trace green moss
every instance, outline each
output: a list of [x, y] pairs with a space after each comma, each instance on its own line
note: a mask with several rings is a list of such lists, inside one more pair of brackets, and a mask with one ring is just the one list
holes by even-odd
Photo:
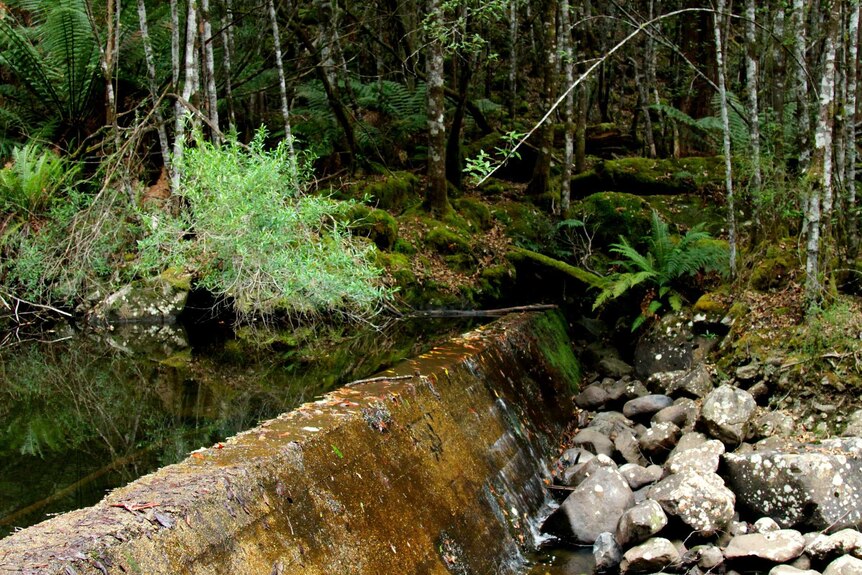
[[587, 230], [592, 233], [594, 246], [603, 247], [619, 241], [620, 236], [626, 237], [636, 245], [650, 232], [652, 213], [650, 204], [642, 198], [631, 194], [616, 192], [600, 192], [592, 195], [572, 205], [566, 216], [573, 219], [578, 219], [584, 222]]
[[490, 228], [492, 223], [491, 211], [486, 204], [477, 199], [465, 197], [457, 200], [453, 204], [456, 210], [469, 224], [472, 229], [486, 230]]
[[566, 275], [574, 278], [588, 285], [595, 287], [601, 287], [602, 283], [602, 278], [584, 270], [566, 263], [533, 251], [521, 248], [515, 248], [506, 255], [511, 261], [516, 262], [525, 260], [530, 260], [545, 266], [550, 267]]
[[371, 205], [384, 210], [398, 213], [411, 206], [421, 202], [420, 181], [418, 177], [409, 172], [398, 171], [389, 173], [385, 176], [355, 186], [346, 192], [341, 192], [335, 196], [340, 199], [345, 199], [345, 195], [354, 199], [364, 200]]
[[678, 194], [674, 195], [653, 195], [644, 197], [651, 207], [661, 215], [663, 220], [670, 222], [677, 233], [683, 232], [699, 224], [703, 224], [705, 230], [715, 237], [719, 236], [726, 225], [726, 210], [725, 206], [696, 194]]
[[515, 268], [510, 262], [505, 263], [489, 266], [483, 269], [480, 275], [476, 289], [479, 296], [485, 300], [500, 300], [509, 286], [515, 281]]
[[480, 187], [478, 189], [479, 193], [485, 196], [501, 196], [510, 189], [503, 181], [492, 179], [486, 182]]
[[159, 277], [175, 289], [185, 291], [191, 290], [191, 274], [185, 272], [181, 269], [175, 267], [171, 267], [164, 270]]
[[470, 237], [464, 232], [438, 222], [437, 224], [430, 228], [425, 237], [426, 243], [436, 251], [442, 254], [456, 254], [461, 253], [465, 254], [470, 252]]
[[731, 318], [736, 319], [746, 316], [750, 312], [750, 308], [745, 303], [739, 302], [735, 302], [731, 307], [728, 314]]
[[419, 283], [412, 269], [410, 259], [404, 254], [396, 253], [378, 252], [376, 259], [378, 265], [385, 269], [395, 282], [398, 292], [402, 294], [402, 298], [407, 293], [413, 293], [419, 290]]
[[543, 211], [536, 206], [528, 203], [515, 202], [506, 200], [498, 203], [492, 213], [494, 217], [503, 225], [506, 235], [522, 246], [538, 250], [549, 243], [555, 232], [555, 227], [548, 213]]
[[572, 393], [576, 393], [579, 389], [582, 375], [580, 363], [575, 355], [570, 342], [564, 318], [558, 310], [541, 314], [534, 323], [535, 327], [535, 340], [541, 351], [541, 355], [569, 386]]
[[408, 255], [414, 255], [417, 251], [416, 247], [410, 242], [402, 238], [398, 238], [392, 247], [392, 251], [395, 252]]
[[450, 269], [460, 272], [469, 273], [473, 273], [476, 269], [477, 261], [470, 253], [458, 253], [456, 254], [443, 256], [443, 260]]
[[184, 349], [160, 361], [159, 364], [179, 369], [188, 367], [191, 362], [192, 357], [191, 354], [191, 349]]
[[654, 159], [635, 157], [607, 161], [597, 166], [597, 172], [606, 183], [613, 183], [613, 189], [641, 195], [646, 194], [672, 194], [705, 192], [708, 188], [721, 186], [724, 176], [724, 167], [721, 157], [695, 157], [676, 159]]
[[725, 311], [725, 305], [714, 299], [712, 294], [707, 293], [702, 295], [694, 304], [694, 311], [707, 314], [723, 314]]
[[790, 272], [800, 266], [795, 251], [791, 246], [795, 246], [795, 240], [788, 238], [768, 246], [763, 257], [759, 258], [752, 270], [750, 276], [751, 287], [759, 291], [766, 291], [783, 288], [790, 279]]
[[370, 238], [381, 250], [390, 250], [397, 239], [398, 227], [395, 218], [384, 210], [371, 208], [357, 203], [349, 209], [348, 217], [351, 222], [351, 230], [356, 235]]

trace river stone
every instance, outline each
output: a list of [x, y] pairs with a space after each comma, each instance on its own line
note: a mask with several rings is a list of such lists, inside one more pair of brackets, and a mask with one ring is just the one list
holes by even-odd
[[796, 423], [793, 417], [788, 413], [782, 410], [777, 410], [771, 411], [763, 410], [756, 414], [751, 421], [751, 429], [753, 433], [753, 439], [757, 439], [768, 438], [776, 436], [791, 436], [796, 430]]
[[106, 297], [93, 307], [87, 319], [92, 324], [103, 324], [135, 322], [151, 324], [173, 324], [183, 309], [188, 296], [190, 279], [186, 276], [173, 275], [166, 272], [160, 276], [130, 283]]
[[673, 385], [675, 381], [679, 379], [688, 373], [688, 370], [672, 370], [674, 371], [657, 372], [651, 373], [646, 380], [647, 386], [649, 389], [657, 393], [669, 394], [667, 392]]
[[709, 434], [727, 444], [734, 445], [741, 443], [747, 436], [750, 419], [756, 407], [755, 401], [747, 392], [728, 385], [722, 385], [708, 395], [703, 404], [701, 415], [701, 421]]
[[577, 447], [566, 450], [558, 460], [558, 466], [563, 469], [571, 467], [575, 465], [582, 464], [594, 458], [595, 454], [584, 448]]
[[857, 438], [826, 439], [818, 444], [798, 445], [791, 449], [724, 455], [726, 474], [729, 484], [743, 505], [758, 515], [771, 517], [783, 526], [794, 527], [804, 526], [817, 530], [857, 527], [862, 523], [862, 439]]
[[615, 357], [605, 357], [598, 362], [598, 371], [605, 375], [615, 378], [622, 378], [623, 376], [630, 375], [634, 372], [634, 368], [623, 360]]
[[665, 459], [669, 453], [673, 450], [682, 434], [681, 430], [673, 423], [668, 422], [654, 424], [641, 435], [639, 439], [640, 450], [649, 457], [654, 458]]
[[713, 545], [701, 545], [693, 548], [691, 551], [696, 559], [697, 566], [708, 571], [713, 570], [724, 562], [724, 555], [720, 548]]
[[862, 560], [846, 555], [845, 555], [833, 561], [823, 570], [823, 575], [862, 575]]
[[762, 517], [755, 521], [753, 527], [755, 532], [760, 533], [766, 533], [780, 530], [781, 528], [772, 518], [768, 517]]
[[619, 545], [625, 548], [631, 545], [641, 543], [656, 534], [667, 525], [668, 519], [660, 504], [652, 499], [646, 499], [623, 513], [616, 528], [615, 538]]
[[714, 534], [728, 524], [733, 517], [735, 500], [734, 493], [727, 489], [719, 476], [713, 473], [684, 472], [670, 475], [649, 489], [649, 497], [659, 502], [667, 514], [679, 517], [687, 525], [707, 536]]
[[627, 395], [628, 382], [621, 379], [614, 380], [614, 379], [607, 378], [600, 383], [602, 387], [606, 392], [611, 403], [615, 403], [629, 399]]
[[647, 376], [652, 373], [690, 369], [701, 354], [696, 354], [698, 343], [692, 331], [690, 314], [684, 311], [667, 313], [657, 322], [651, 325], [647, 331], [638, 341], [635, 347], [634, 358], [634, 365], [636, 373], [641, 376]]
[[612, 455], [614, 447], [613, 443], [608, 436], [597, 429], [592, 427], [588, 427], [579, 431], [572, 440], [572, 444], [577, 447], [582, 447], [592, 452], [597, 455], [602, 454], [609, 456]]
[[713, 379], [705, 364], [701, 363], [680, 377], [672, 381], [665, 390], [665, 393], [674, 397], [685, 397], [697, 399], [706, 397], [713, 389]]
[[805, 541], [801, 533], [795, 530], [783, 529], [766, 533], [756, 533], [734, 536], [724, 551], [727, 560], [744, 559], [761, 559], [778, 563], [782, 563], [790, 561], [801, 555], [805, 547]]
[[673, 399], [666, 395], [654, 394], [650, 394], [630, 400], [623, 405], [623, 414], [630, 419], [636, 419], [647, 420], [660, 410], [673, 404]]
[[696, 424], [700, 414], [700, 407], [694, 400], [687, 398], [681, 398], [674, 401], [674, 404], [657, 412], [652, 419], [652, 423], [657, 423], [672, 422], [685, 431], [692, 431]]
[[636, 464], [628, 463], [619, 467], [619, 471], [628, 482], [631, 488], [635, 490], [647, 485], [655, 482], [662, 478], [663, 471], [660, 465], [651, 465], [646, 467]]
[[597, 384], [592, 384], [585, 387], [575, 398], [575, 403], [579, 408], [593, 411], [601, 408], [609, 401], [609, 397], [607, 391]]
[[619, 544], [615, 540], [613, 535], [609, 532], [602, 532], [596, 539], [593, 545], [592, 551], [595, 561], [595, 570], [600, 572], [613, 569], [618, 566], [622, 558], [622, 551]]
[[602, 468], [616, 468], [615, 462], [607, 456], [600, 454], [580, 464], [575, 465], [564, 471], [563, 475], [561, 479], [563, 485], [574, 487], [578, 485], [597, 471]]
[[631, 431], [635, 423], [619, 412], [613, 411], [603, 411], [595, 416], [586, 429], [592, 429], [608, 437], [614, 436], [622, 430], [627, 430]]
[[802, 569], [789, 565], [776, 565], [769, 571], [768, 575], [821, 575], [818, 571], [807, 569]]
[[615, 468], [600, 468], [577, 486], [554, 513], [548, 519], [542, 527], [542, 532], [551, 534], [564, 539], [570, 539], [578, 543], [593, 544], [599, 535], [604, 532], [613, 532], [623, 512], [634, 505], [634, 496], [627, 482]]
[[672, 473], [681, 473], [686, 471], [693, 472], [702, 472], [715, 473], [718, 469], [721, 455], [725, 453], [725, 445], [720, 441], [714, 439], [707, 441], [700, 445], [683, 450], [675, 449], [665, 464], [665, 468]]
[[615, 449], [627, 463], [632, 463], [641, 465], [646, 464], [646, 460], [641, 451], [639, 442], [631, 431], [623, 430], [617, 434], [614, 440]]
[[737, 368], [735, 374], [737, 380], [745, 382], [750, 382], [757, 378], [760, 373], [761, 365], [755, 361], [751, 363]]
[[620, 564], [620, 570], [623, 575], [630, 573], [650, 573], [657, 572], [680, 560], [680, 556], [678, 550], [668, 539], [656, 537], [626, 551]]
[[806, 545], [805, 553], [818, 561], [830, 559], [840, 555], [849, 554], [858, 556], [862, 550], [862, 533], [852, 529], [843, 529], [833, 534], [829, 535], [818, 533], [814, 539]]

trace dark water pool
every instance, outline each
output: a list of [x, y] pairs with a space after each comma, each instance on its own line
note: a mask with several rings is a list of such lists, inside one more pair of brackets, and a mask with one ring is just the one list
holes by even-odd
[[237, 334], [214, 323], [188, 332], [180, 326], [128, 326], [105, 333], [81, 333], [68, 328], [35, 336], [30, 340], [0, 349], [0, 537], [54, 514], [93, 504], [109, 491], [161, 466], [182, 460], [192, 450], [214, 443], [309, 400], [345, 382], [370, 375], [473, 326], [464, 321], [424, 319], [397, 323], [384, 330], [331, 329], [245, 330]]

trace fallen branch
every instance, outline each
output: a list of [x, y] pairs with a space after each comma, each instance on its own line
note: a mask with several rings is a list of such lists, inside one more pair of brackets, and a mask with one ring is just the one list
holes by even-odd
[[362, 384], [367, 383], [377, 382], [384, 381], [395, 381], [412, 379], [416, 376], [412, 375], [403, 375], [401, 376], [381, 376], [356, 380], [348, 383], [343, 386], [346, 387], [351, 387]]
[[432, 310], [418, 311], [405, 315], [403, 319], [424, 318], [466, 317], [496, 317], [512, 313], [530, 312], [557, 309], [556, 304], [530, 304], [532, 305], [519, 306], [486, 310]]

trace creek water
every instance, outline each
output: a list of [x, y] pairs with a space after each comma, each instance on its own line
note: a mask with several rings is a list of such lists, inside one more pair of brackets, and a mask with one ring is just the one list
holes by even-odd
[[396, 323], [386, 329], [246, 329], [236, 333], [218, 322], [194, 327], [127, 325], [102, 333], [81, 333], [69, 327], [0, 349], [0, 538], [54, 514], [94, 504], [108, 491], [166, 464], [177, 462], [199, 447], [211, 445], [314, 398], [350, 380], [366, 377], [471, 327], [467, 321], [421, 319]]

